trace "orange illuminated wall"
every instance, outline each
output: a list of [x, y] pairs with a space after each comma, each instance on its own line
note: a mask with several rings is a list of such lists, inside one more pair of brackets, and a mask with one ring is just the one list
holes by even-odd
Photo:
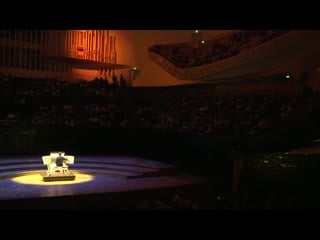
[[[93, 79], [102, 73], [97, 70], [90, 70], [75, 68], [70, 62], [58, 61], [56, 57], [68, 57], [113, 64], [129, 65], [129, 69], [116, 70], [115, 74], [119, 76], [121, 72], [127, 79], [132, 68], [137, 67], [138, 73], [132, 86], [165, 86], [186, 84], [195, 82], [190, 80], [180, 80], [175, 78], [164, 70], [158, 65], [149, 59], [148, 54], [148, 48], [155, 44], [159, 44], [189, 42], [193, 39], [194, 30], [120, 30], [94, 29], [74, 30], [70, 30], [8, 30], [0, 31], [0, 47], [4, 52], [0, 58], [0, 62], [6, 63], [0, 66], [0, 71], [5, 73], [10, 72], [15, 73], [20, 76], [46, 78], [57, 78], [77, 80], [81, 78], [88, 80]], [[202, 31], [201, 35], [205, 40], [227, 32], [222, 30]], [[12, 54], [8, 49], [19, 49]], [[54, 57], [48, 60], [47, 57]], [[11, 56], [16, 56], [13, 60]]]
[[109, 30], [68, 30], [66, 31], [60, 31], [60, 34], [63, 34], [62, 39], [64, 39], [64, 51], [67, 57], [75, 58], [106, 63], [110, 63], [114, 64], [117, 63], [117, 47], [116, 45], [117, 41], [117, 37], [112, 34]]

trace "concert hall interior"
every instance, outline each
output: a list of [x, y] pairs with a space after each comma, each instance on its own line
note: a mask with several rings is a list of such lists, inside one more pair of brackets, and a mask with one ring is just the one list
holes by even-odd
[[320, 193], [317, 189], [319, 164], [320, 117], [319, 113], [320, 91], [320, 30], [266, 29], [156, 30], [114, 30], [93, 29], [0, 29], [0, 36], [0, 177], [0, 209], [76, 209], [195, 210], [300, 209], [320, 207]]

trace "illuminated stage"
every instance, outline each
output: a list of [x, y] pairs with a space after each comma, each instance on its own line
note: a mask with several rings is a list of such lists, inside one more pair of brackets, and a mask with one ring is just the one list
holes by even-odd
[[[70, 172], [76, 176], [74, 181], [65, 180], [53, 181], [43, 181], [43, 175], [46, 171], [41, 160], [41, 156], [9, 157], [0, 157], [0, 209], [55, 209], [104, 208], [114, 208], [126, 206], [125, 201], [137, 197], [139, 192], [145, 193], [153, 191], [183, 187], [193, 186], [204, 182], [204, 180], [187, 174], [180, 171], [175, 166], [164, 163], [136, 157], [124, 156], [76, 156], [76, 164], [69, 166]], [[130, 198], [128, 193], [131, 193]]]

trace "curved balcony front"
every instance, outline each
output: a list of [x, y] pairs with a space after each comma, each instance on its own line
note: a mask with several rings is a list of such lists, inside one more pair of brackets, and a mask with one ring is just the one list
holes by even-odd
[[[318, 61], [320, 54], [320, 48], [319, 44], [320, 38], [320, 31], [312, 30], [292, 30], [272, 40], [234, 56], [209, 64], [188, 68], [180, 68], [175, 65], [163, 57], [153, 52], [149, 51], [149, 57], [160, 65], [168, 72], [177, 78], [183, 80], [197, 80], [214, 81], [245, 78], [271, 74], [276, 74], [284, 72], [290, 72], [298, 75], [306, 69], [316, 67], [320, 61]], [[297, 63], [300, 67], [302, 64], [302, 68], [297, 67]]]

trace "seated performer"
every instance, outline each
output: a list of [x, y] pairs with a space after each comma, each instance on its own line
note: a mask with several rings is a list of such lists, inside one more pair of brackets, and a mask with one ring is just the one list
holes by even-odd
[[47, 173], [48, 176], [54, 175], [69, 174], [68, 167], [69, 164], [74, 164], [74, 156], [69, 155], [65, 155], [64, 152], [58, 151], [60, 152], [51, 152], [50, 155], [46, 156], [42, 156], [43, 163], [46, 165], [47, 165], [48, 170]]
[[61, 151], [57, 152], [51, 152], [50, 155], [44, 156], [42, 156], [43, 164], [47, 165], [47, 169], [48, 169], [46, 174], [42, 174], [44, 182], [45, 181], [49, 181], [68, 180], [73, 180], [75, 179], [75, 175], [69, 172], [68, 167], [69, 164], [74, 164], [74, 156], [70, 155], [65, 155], [65, 153]]
[[67, 159], [61, 155], [61, 152], [59, 152], [58, 157], [56, 159], [56, 165], [57, 167], [61, 167], [65, 165], [64, 164]]

